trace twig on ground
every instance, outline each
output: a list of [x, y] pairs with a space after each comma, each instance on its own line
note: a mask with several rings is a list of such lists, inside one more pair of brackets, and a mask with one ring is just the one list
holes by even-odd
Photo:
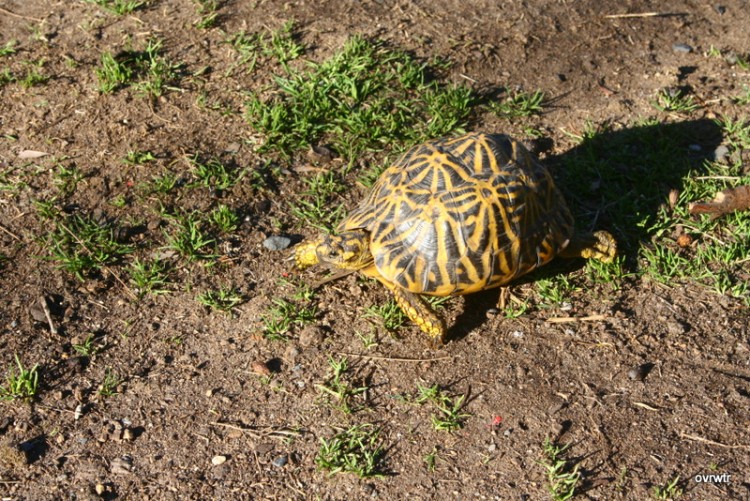
[[39, 299], [40, 306], [41, 306], [49, 325], [50, 330], [53, 335], [58, 335], [58, 330], [54, 323], [52, 319], [51, 312], [48, 305], [46, 297], [42, 295]]
[[680, 432], [680, 437], [684, 439], [689, 440], [695, 441], [726, 448], [737, 449], [743, 448], [746, 449], [750, 449], [750, 445], [739, 444], [737, 445], [731, 445], [725, 444], [708, 439], [698, 436], [684, 433]]
[[600, 321], [605, 320], [609, 318], [604, 315], [598, 314], [586, 316], [578, 317], [555, 317], [546, 319], [546, 322], [551, 323], [566, 323], [588, 321]]
[[376, 360], [398, 362], [415, 362], [419, 363], [426, 362], [433, 362], [452, 359], [452, 356], [441, 357], [428, 359], [416, 358], [405, 358], [389, 357], [379, 356], [365, 355], [353, 353], [343, 352], [338, 352], [339, 355], [369, 359]]

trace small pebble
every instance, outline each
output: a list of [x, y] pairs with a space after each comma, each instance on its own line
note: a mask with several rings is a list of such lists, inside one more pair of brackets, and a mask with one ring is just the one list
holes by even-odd
[[291, 241], [288, 237], [276, 236], [272, 236], [267, 238], [263, 241], [263, 246], [267, 249], [273, 251], [278, 251], [283, 250], [287, 248], [291, 245]]
[[288, 460], [288, 456], [286, 455], [281, 455], [274, 459], [272, 464], [276, 467], [283, 467], [287, 464]]
[[676, 43], [672, 45], [672, 47], [673, 51], [677, 53], [689, 53], [693, 51], [693, 47], [689, 45], [684, 43]]
[[628, 372], [628, 376], [631, 380], [642, 381], [646, 378], [653, 367], [653, 364], [647, 363], [631, 368]]
[[95, 491], [97, 495], [101, 496], [106, 492], [106, 488], [103, 484], [99, 483], [97, 483], [95, 487]]
[[692, 237], [688, 234], [687, 233], [683, 233], [679, 235], [677, 239], [677, 243], [680, 248], [686, 248], [690, 247], [693, 241]]
[[132, 441], [135, 437], [133, 431], [129, 428], [125, 428], [122, 435], [122, 440], [128, 441]]
[[132, 469], [132, 465], [133, 459], [129, 456], [125, 455], [114, 459], [111, 463], [110, 469], [112, 473], [117, 474], [127, 474], [131, 473]]
[[319, 327], [314, 325], [308, 325], [300, 331], [299, 336], [299, 342], [301, 346], [305, 347], [309, 347], [316, 346], [323, 342], [325, 338], [325, 334], [323, 330]]
[[722, 144], [717, 147], [714, 151], [713, 158], [715, 162], [723, 163], [728, 155], [729, 154], [729, 150], [727, 146]]
[[290, 363], [294, 363], [300, 354], [300, 350], [294, 345], [290, 344], [286, 349], [284, 353], [284, 359]]
[[211, 463], [215, 466], [221, 465], [222, 464], [226, 462], [227, 458], [226, 456], [222, 455], [216, 455], [211, 459]]
[[258, 361], [254, 361], [251, 366], [253, 372], [258, 375], [263, 376], [268, 376], [272, 373], [266, 362]]
[[524, 333], [521, 331], [513, 331], [511, 335], [515, 338], [522, 338], [524, 337]]

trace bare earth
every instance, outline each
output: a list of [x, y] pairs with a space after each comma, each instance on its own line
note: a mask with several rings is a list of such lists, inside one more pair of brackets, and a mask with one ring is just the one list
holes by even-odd
[[[0, 401], [0, 493], [3, 499], [468, 499], [549, 499], [541, 449], [545, 438], [570, 446], [565, 459], [578, 463], [582, 475], [575, 499], [647, 499], [677, 476], [684, 500], [750, 499], [750, 351], [747, 308], [740, 301], [693, 284], [660, 285], [638, 274], [638, 241], [620, 241], [628, 274], [618, 285], [581, 286], [566, 298], [567, 306], [533, 307], [516, 319], [492, 314], [498, 291], [450, 300], [443, 312], [451, 328], [449, 341], [440, 351], [427, 349], [423, 335], [411, 324], [390, 335], [364, 315], [367, 307], [387, 302], [384, 287], [352, 275], [319, 288], [315, 323], [290, 331], [288, 341], [267, 340], [260, 333], [272, 300], [295, 292], [280, 279], [290, 276], [289, 250], [269, 251], [261, 243], [275, 233], [311, 238], [318, 230], [297, 224], [288, 205], [304, 188], [306, 156], [278, 159], [279, 174], [271, 188], [258, 189], [246, 178], [225, 193], [185, 189], [165, 202], [186, 211], [210, 211], [219, 201], [241, 214], [240, 228], [218, 246], [225, 262], [208, 269], [196, 263], [176, 267], [172, 293], [135, 300], [121, 265], [81, 281], [51, 261], [35, 200], [51, 200], [69, 212], [104, 213], [135, 228], [126, 238], [136, 248], [160, 248], [166, 224], [157, 211], [161, 202], [136, 190], [164, 169], [187, 171], [186, 156], [199, 152], [254, 171], [271, 157], [256, 150], [264, 138], [242, 118], [247, 93], [273, 81], [263, 69], [229, 72], [238, 55], [225, 41], [229, 33], [275, 29], [292, 18], [306, 53], [293, 64], [327, 59], [353, 34], [387, 42], [424, 59], [439, 56], [453, 62], [447, 79], [476, 88], [542, 89], [550, 101], [543, 114], [525, 121], [504, 121], [488, 115], [468, 128], [523, 137], [527, 125], [544, 132], [540, 156], [552, 166], [560, 166], [587, 124], [625, 126], [645, 117], [688, 124], [689, 144], [709, 151], [721, 142], [704, 123], [721, 114], [742, 112], [726, 99], [750, 83], [748, 71], [706, 54], [712, 49], [750, 54], [747, 1], [453, 1], [220, 1], [216, 26], [199, 30], [195, 1], [156, 0], [131, 14], [119, 17], [93, 4], [76, 1], [5, 0], [0, 7], [0, 46], [17, 39], [16, 53], [0, 58], [0, 67], [23, 73], [27, 61], [39, 61], [51, 80], [28, 88], [14, 81], [0, 87], [0, 172], [23, 179], [27, 186], [0, 194], [0, 370], [15, 367], [15, 353], [26, 367], [39, 364], [40, 394], [30, 402]], [[127, 90], [102, 95], [95, 72], [105, 51], [115, 52], [155, 37], [163, 40], [163, 53], [181, 64], [185, 77], [162, 97], [151, 99]], [[321, 439], [360, 422], [377, 425], [385, 452], [380, 468], [384, 476], [361, 480], [351, 473], [331, 476], [315, 467]], [[466, 394], [464, 428], [450, 433], [432, 428], [433, 407], [408, 402], [417, 385], [439, 385], [450, 395]], [[349, 358], [349, 382], [370, 388], [355, 400], [358, 410], [348, 415], [332, 407], [318, 387], [330, 378], [329, 356]], [[658, 112], [651, 104], [659, 89], [687, 86], [703, 106], [685, 118]], [[226, 285], [236, 288], [244, 300], [230, 315], [197, 304], [195, 294]], [[84, 174], [73, 191], [61, 196], [54, 177], [60, 162]], [[337, 203], [351, 209], [364, 192], [353, 173]], [[587, 284], [579, 263], [559, 263], [548, 270]], [[152, 151], [157, 160], [144, 166], [121, 162], [132, 150]], [[74, 350], [92, 333], [98, 352], [89, 358]], [[118, 376], [115, 395], [103, 396], [99, 390], [108, 374]], [[375, 329], [378, 345], [366, 350], [357, 334]], [[727, 473], [729, 482], [700, 483], [695, 475]], [[532, 282], [514, 286], [513, 295], [534, 298]], [[657, 12], [670, 15], [607, 18], [611, 14]], [[38, 304], [46, 297], [55, 334]], [[24, 150], [46, 152], [46, 158], [19, 158]], [[301, 279], [312, 283], [323, 275], [306, 272]], [[264, 377], [256, 362], [266, 363], [272, 373]], [[432, 472], [424, 458], [434, 452], [436, 461]], [[595, 224], [618, 234], [605, 218]], [[119, 196], [128, 202], [119, 208], [109, 202]], [[562, 317], [593, 318], [553, 322]], [[688, 44], [690, 53], [672, 45]]]

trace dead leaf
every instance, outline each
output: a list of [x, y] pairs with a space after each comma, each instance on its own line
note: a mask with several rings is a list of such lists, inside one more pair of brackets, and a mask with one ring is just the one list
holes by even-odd
[[746, 210], [750, 209], [750, 185], [744, 185], [733, 188], [726, 189], [716, 194], [712, 202], [703, 202], [691, 203], [689, 206], [689, 211], [691, 215], [702, 214], [710, 214], [712, 218], [716, 218], [728, 213], [739, 210]]
[[18, 159], [33, 159], [43, 157], [50, 154], [45, 152], [40, 151], [30, 150], [24, 150], [18, 153]]

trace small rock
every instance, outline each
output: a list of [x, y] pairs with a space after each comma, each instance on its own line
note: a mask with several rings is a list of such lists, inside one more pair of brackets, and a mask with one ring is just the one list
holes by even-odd
[[329, 163], [333, 158], [333, 153], [330, 149], [325, 146], [319, 145], [313, 145], [309, 151], [307, 155], [309, 160], [314, 163]]
[[274, 467], [283, 467], [287, 464], [288, 460], [288, 456], [286, 455], [281, 455], [274, 459], [272, 463]]
[[496, 451], [497, 447], [495, 443], [493, 442], [488, 446], [487, 450], [489, 453], [493, 453]]
[[689, 45], [684, 43], [674, 43], [672, 46], [673, 51], [677, 53], [689, 53], [693, 51], [693, 47]]
[[256, 374], [262, 376], [268, 376], [272, 373], [266, 362], [258, 361], [254, 361], [251, 365], [252, 371]]
[[4, 469], [13, 470], [18, 469], [26, 465], [28, 461], [25, 453], [15, 444], [9, 441], [6, 441], [0, 444], [0, 464]]
[[672, 336], [679, 336], [684, 334], [687, 330], [686, 326], [680, 322], [676, 321], [669, 321], [666, 325], [668, 334]]
[[259, 443], [255, 448], [255, 452], [260, 455], [264, 455], [270, 452], [274, 449], [275, 445], [274, 443], [270, 442]]
[[632, 380], [639, 381], [643, 381], [648, 375], [654, 366], [655, 365], [651, 363], [647, 363], [631, 368], [628, 372], [628, 377]]
[[129, 428], [125, 428], [122, 434], [122, 440], [128, 441], [132, 441], [135, 437], [133, 431]]
[[560, 303], [560, 311], [561, 311], [565, 312], [570, 311], [573, 309], [573, 305], [569, 302], [563, 301], [564, 302]]
[[132, 470], [132, 465], [133, 461], [130, 456], [125, 455], [118, 458], [116, 458], [111, 462], [110, 469], [113, 474], [130, 474]]
[[83, 414], [84, 410], [84, 405], [79, 403], [76, 407], [74, 411], [74, 420], [79, 420]]
[[267, 249], [273, 251], [278, 251], [283, 250], [287, 248], [291, 245], [291, 239], [287, 237], [279, 236], [270, 236], [263, 241], [263, 246]]
[[[35, 301], [30, 305], [29, 310], [32, 317], [35, 322], [43, 323], [47, 323], [47, 319], [46, 315], [44, 311], [44, 307], [39, 301]], [[46, 299], [42, 298], [42, 301], [46, 301]]]
[[317, 326], [313, 325], [308, 325], [300, 332], [299, 336], [299, 340], [300, 344], [304, 347], [316, 346], [320, 344], [325, 338], [325, 334], [321, 328]]
[[289, 364], [294, 364], [296, 360], [300, 353], [300, 350], [293, 344], [289, 344], [284, 353], [284, 358]]
[[222, 464], [226, 462], [227, 458], [226, 456], [222, 455], [216, 455], [211, 459], [211, 463], [215, 466], [221, 465]]
[[524, 337], [524, 333], [521, 331], [516, 330], [511, 333], [511, 335], [515, 338], [519, 339]]
[[686, 233], [681, 233], [677, 238], [677, 243], [680, 248], [686, 248], [690, 247], [693, 241], [692, 237], [690, 235]]
[[729, 153], [729, 150], [727, 146], [722, 144], [720, 145], [714, 150], [713, 159], [715, 162], [724, 163], [725, 160]]
[[104, 495], [106, 491], [106, 487], [102, 484], [101, 483], [97, 483], [95, 487], [95, 491], [97, 495], [102, 496]]

